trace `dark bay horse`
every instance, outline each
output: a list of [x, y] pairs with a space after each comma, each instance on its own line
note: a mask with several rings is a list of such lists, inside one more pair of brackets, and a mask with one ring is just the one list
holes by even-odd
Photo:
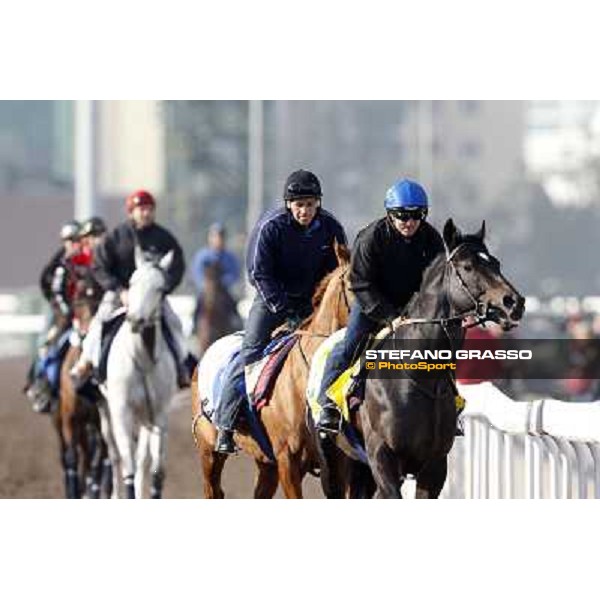
[[[81, 350], [79, 346], [70, 346], [61, 368], [60, 395], [58, 415], [58, 428], [62, 451], [62, 462], [64, 471], [66, 498], [80, 498], [84, 487], [86, 495], [90, 498], [99, 498], [103, 481], [106, 485], [106, 495], [110, 498], [112, 481], [106, 445], [101, 434], [100, 418], [96, 401], [85, 394], [78, 394], [73, 385], [69, 372], [79, 357]], [[90, 322], [98, 307], [103, 291], [90, 273], [76, 282], [73, 300], [73, 325], [81, 338], [86, 334]], [[90, 394], [99, 393], [90, 389]]]
[[[377, 487], [377, 498], [401, 498], [401, 485], [409, 473], [415, 475], [418, 498], [437, 498], [443, 488], [447, 474], [447, 457], [454, 441], [456, 417], [454, 381], [451, 376], [430, 378], [416, 371], [401, 371], [396, 379], [367, 378], [365, 400], [359, 410], [359, 418], [370, 464]], [[477, 234], [463, 235], [450, 218], [444, 227], [443, 236], [447, 253], [437, 258], [425, 272], [420, 290], [410, 302], [403, 317], [394, 321], [394, 330], [387, 337], [396, 346], [402, 349], [402, 343], [431, 344], [437, 348], [458, 348], [464, 339], [463, 318], [470, 316], [496, 322], [506, 331], [516, 326], [524, 313], [524, 299], [500, 272], [499, 262], [489, 252], [484, 243], [485, 222]]]
[[198, 339], [198, 353], [200, 358], [209, 346], [218, 339], [240, 328], [242, 323], [238, 313], [235, 301], [221, 281], [221, 270], [218, 264], [208, 264], [204, 270], [203, 292], [196, 309], [195, 323]]
[[[237, 445], [254, 458], [258, 469], [254, 492], [255, 498], [273, 498], [279, 483], [286, 498], [301, 498], [303, 477], [318, 467], [319, 463], [314, 434], [307, 422], [306, 388], [310, 361], [316, 350], [326, 337], [346, 325], [348, 319], [351, 297], [348, 289], [349, 253], [347, 248], [334, 244], [339, 266], [321, 282], [313, 298], [314, 314], [300, 326], [298, 341], [288, 355], [276, 382], [269, 403], [260, 411], [260, 417], [276, 459], [275, 464], [263, 452], [253, 438], [242, 430], [235, 435]], [[209, 498], [224, 498], [220, 476], [227, 457], [213, 452], [216, 435], [215, 427], [202, 413], [196, 380], [197, 370], [192, 385], [193, 433], [202, 464], [204, 480], [204, 497]]]

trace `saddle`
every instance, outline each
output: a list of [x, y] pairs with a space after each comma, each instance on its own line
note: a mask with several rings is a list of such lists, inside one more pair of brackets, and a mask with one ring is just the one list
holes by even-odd
[[292, 333], [283, 332], [280, 336], [271, 341], [264, 352], [263, 359], [251, 366], [247, 368], [246, 383], [248, 396], [251, 398], [252, 405], [258, 412], [267, 404], [279, 373], [290, 351], [296, 342], [297, 336]]
[[[96, 376], [98, 383], [105, 382], [107, 375], [107, 368], [109, 352], [118, 332], [126, 317], [125, 309], [119, 309], [111, 318], [102, 324], [100, 358]], [[175, 341], [172, 333], [167, 325], [166, 318], [162, 315], [160, 321], [166, 344], [176, 361], [177, 357], [175, 347]], [[191, 378], [191, 376], [196, 366], [197, 361], [191, 353], [188, 354], [183, 360]], [[153, 339], [150, 337], [147, 342], [149, 346], [153, 346]]]

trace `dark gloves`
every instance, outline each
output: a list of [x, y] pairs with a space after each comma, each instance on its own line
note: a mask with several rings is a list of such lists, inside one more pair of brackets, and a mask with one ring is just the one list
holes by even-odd
[[294, 330], [298, 328], [300, 324], [304, 319], [302, 317], [297, 311], [289, 308], [286, 312], [286, 318], [285, 322], [287, 329]]

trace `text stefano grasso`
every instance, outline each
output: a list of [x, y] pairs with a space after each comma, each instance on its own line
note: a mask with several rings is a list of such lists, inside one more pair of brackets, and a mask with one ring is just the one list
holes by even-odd
[[365, 353], [365, 360], [450, 360], [454, 359], [461, 360], [531, 360], [533, 357], [533, 352], [527, 349], [517, 350], [512, 349], [510, 350], [501, 349], [489, 350], [458, 350], [454, 351], [448, 350], [410, 350], [404, 349], [400, 350], [380, 349], [368, 350]]

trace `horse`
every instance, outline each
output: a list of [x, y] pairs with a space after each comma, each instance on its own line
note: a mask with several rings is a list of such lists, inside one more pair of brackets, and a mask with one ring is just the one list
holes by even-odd
[[[107, 496], [112, 494], [112, 482], [111, 467], [107, 452], [107, 447], [101, 432], [100, 416], [96, 402], [103, 401], [98, 396], [92, 397], [76, 392], [70, 374], [71, 369], [81, 354], [81, 345], [70, 345], [61, 368], [60, 383], [60, 396], [58, 412], [58, 431], [61, 442], [66, 498], [81, 498], [82, 482], [84, 482], [87, 498], [100, 498], [101, 487], [105, 487]], [[83, 278], [77, 280], [72, 301], [73, 317], [73, 335], [79, 335], [80, 342], [87, 332], [90, 322], [98, 307], [103, 291], [91, 274], [87, 272]], [[96, 394], [91, 388], [90, 394]]]
[[[318, 346], [332, 333], [346, 325], [352, 298], [349, 291], [349, 252], [346, 247], [333, 243], [339, 266], [321, 281], [313, 297], [313, 313], [297, 330], [298, 339], [286, 358], [272, 391], [269, 402], [261, 409], [260, 418], [264, 430], [273, 450], [275, 462], [270, 459], [241, 425], [234, 438], [240, 448], [254, 458], [258, 470], [254, 490], [254, 498], [273, 498], [279, 483], [286, 498], [302, 498], [302, 480], [309, 471], [314, 474], [319, 465], [314, 433], [308, 419], [305, 392], [310, 361]], [[227, 456], [214, 452], [216, 429], [203, 412], [197, 383], [198, 367], [192, 379], [192, 431], [202, 466], [205, 498], [224, 498], [224, 493], [221, 486], [221, 475]]]
[[[364, 437], [366, 450], [377, 488], [376, 498], [402, 498], [401, 487], [407, 475], [412, 474], [416, 479], [416, 498], [438, 498], [447, 477], [447, 456], [452, 447], [456, 430], [455, 384], [452, 375], [432, 378], [417, 371], [399, 371], [396, 379], [366, 378], [365, 398], [358, 411], [357, 425]], [[409, 302], [403, 315], [393, 321], [393, 326], [386, 339], [401, 348], [402, 343], [437, 348], [459, 348], [464, 338], [463, 322], [467, 317], [498, 322], [505, 331], [517, 326], [524, 312], [524, 299], [501, 273], [499, 261], [490, 254], [484, 243], [485, 221], [476, 234], [463, 235], [450, 218], [442, 231], [447, 253], [437, 257], [425, 271], [419, 292]]]
[[203, 292], [198, 301], [195, 323], [198, 340], [198, 352], [200, 357], [204, 354], [208, 347], [218, 339], [232, 332], [241, 327], [241, 320], [237, 311], [235, 302], [221, 280], [221, 267], [216, 263], [206, 265], [204, 271]]
[[[114, 443], [109, 439], [109, 453], [119, 462], [121, 479], [127, 498], [142, 497], [148, 457], [150, 461], [149, 470], [151, 474], [150, 498], [161, 498], [165, 477], [166, 447], [169, 403], [176, 391], [176, 365], [164, 337], [161, 321], [164, 300], [165, 272], [173, 261], [173, 251], [170, 251], [157, 261], [147, 260], [140, 248], [135, 246], [135, 270], [130, 279], [126, 317], [114, 339], [108, 356], [106, 383], [102, 386], [108, 409], [107, 414], [103, 416], [107, 421], [103, 428], [111, 432]], [[115, 470], [115, 486], [119, 488], [117, 474]]]

